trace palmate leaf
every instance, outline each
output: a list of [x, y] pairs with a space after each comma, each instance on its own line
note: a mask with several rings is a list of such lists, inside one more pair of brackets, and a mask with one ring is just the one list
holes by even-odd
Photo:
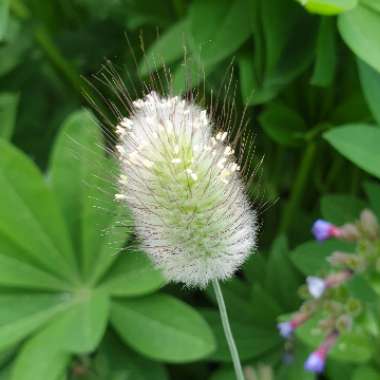
[[58, 380], [62, 374], [70, 359], [71, 354], [75, 353], [79, 354], [88, 353], [94, 350], [100, 342], [105, 329], [108, 316], [108, 298], [104, 292], [96, 290], [92, 292], [84, 292], [72, 300], [69, 309], [58, 315], [37, 334], [25, 343], [15, 361], [13, 367], [11, 380], [36, 380], [45, 379]]
[[70, 305], [70, 300], [62, 294], [25, 293], [20, 293], [16, 293], [4, 294], [0, 295], [0, 348], [7, 348], [11, 345], [19, 341], [39, 327], [48, 321], [54, 316], [68, 308]]
[[58, 209], [54, 196], [46, 185], [39, 171], [32, 162], [20, 152], [5, 141], [0, 139], [0, 186], [1, 190], [0, 205], [0, 253], [11, 255], [39, 266], [39, 267], [72, 281], [76, 279], [73, 251], [66, 227]]
[[124, 341], [140, 353], [153, 359], [170, 362], [185, 362], [200, 359], [211, 353], [215, 347], [214, 337], [206, 322], [197, 311], [179, 300], [167, 295], [160, 295], [156, 294], [137, 299], [131, 299], [113, 302], [111, 312], [111, 322]]
[[106, 158], [100, 129], [93, 117], [88, 111], [80, 111], [71, 115], [64, 124], [55, 145], [50, 164], [50, 172], [51, 182], [59, 201], [62, 212], [69, 227], [72, 239], [78, 253], [79, 263], [83, 275], [86, 279], [93, 273], [94, 267], [98, 266], [98, 260], [102, 261], [101, 267], [96, 267], [97, 276], [101, 275], [117, 256], [115, 254], [126, 239], [128, 231], [124, 228], [122, 232], [113, 230], [112, 239], [112, 247], [104, 248], [110, 244], [109, 235], [116, 212], [113, 196], [116, 185], [116, 169], [112, 167], [112, 162]]
[[19, 259], [6, 255], [0, 254], [0, 285], [15, 288], [27, 288], [45, 290], [62, 290], [67, 289], [68, 284], [56, 277], [42, 270]]
[[163, 286], [166, 282], [163, 276], [153, 265], [143, 252], [134, 250], [128, 250], [127, 252], [121, 253], [114, 265], [108, 273], [101, 286], [105, 287], [110, 294], [114, 296], [138, 296], [153, 292]]

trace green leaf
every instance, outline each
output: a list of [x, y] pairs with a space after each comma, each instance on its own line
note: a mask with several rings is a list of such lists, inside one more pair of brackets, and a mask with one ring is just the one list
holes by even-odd
[[19, 151], [4, 140], [0, 140], [0, 186], [1, 190], [0, 205], [0, 252], [15, 257], [37, 264], [51, 272], [69, 279], [75, 278], [75, 272], [73, 252], [65, 225], [53, 195], [47, 187], [41, 174], [33, 163]]
[[[247, 324], [253, 322], [255, 317], [255, 308], [254, 308], [250, 298], [250, 287], [244, 282], [237, 278], [233, 278], [220, 284], [227, 309], [229, 310], [229, 316], [234, 319], [242, 322]], [[206, 291], [209, 298], [216, 304], [216, 300], [215, 293], [212, 286], [209, 286]]]
[[163, 276], [153, 265], [144, 253], [140, 251], [128, 250], [127, 252], [122, 253], [109, 272], [103, 282], [103, 285], [111, 295], [118, 296], [136, 296], [151, 293], [163, 286], [166, 282]]
[[276, 327], [278, 315], [282, 314], [283, 310], [280, 306], [277, 300], [274, 299], [265, 288], [257, 283], [253, 285], [251, 295], [251, 303], [254, 308], [254, 315], [252, 319], [256, 325], [261, 326], [268, 329], [275, 329], [278, 334]]
[[183, 57], [187, 43], [188, 23], [186, 18], [173, 25], [163, 33], [155, 43], [151, 45], [144, 56], [142, 61], [139, 66], [139, 72], [140, 76], [145, 76], [152, 72], [157, 70], [163, 66], [167, 66]]
[[189, 22], [190, 32], [194, 42], [195, 48], [195, 52], [199, 53], [205, 65], [215, 64], [228, 57], [238, 49], [251, 33], [248, 17], [248, 12], [245, 0], [237, 0], [233, 1], [227, 0], [197, 0], [192, 2], [189, 11]]
[[151, 361], [139, 355], [128, 348], [119, 340], [115, 334], [108, 333], [107, 335], [99, 348], [95, 365], [98, 373], [105, 379], [109, 379], [110, 374], [124, 374], [123, 380], [131, 379], [136, 380], [168, 380], [168, 375], [163, 365], [157, 362]]
[[[347, 332], [339, 337], [337, 342], [330, 351], [329, 356], [331, 359], [335, 359], [340, 361], [356, 363], [365, 363], [371, 358], [374, 347], [372, 342], [367, 333], [359, 326], [355, 326], [351, 332]], [[325, 334], [318, 327], [318, 322], [321, 317], [320, 313], [306, 322], [296, 330], [296, 335], [309, 346], [314, 349], [320, 345], [325, 338]]]
[[174, 72], [173, 76], [172, 91], [176, 94], [181, 94], [188, 91], [197, 86], [204, 81], [207, 76], [215, 69], [216, 65], [209, 65], [205, 66], [200, 62], [200, 58], [195, 56], [186, 57], [186, 62], [180, 64]]
[[266, 288], [283, 308], [286, 310], [297, 307], [298, 303], [298, 299], [294, 296], [297, 292], [299, 285], [299, 279], [293, 265], [290, 260], [287, 240], [285, 236], [279, 236], [272, 244], [270, 255], [268, 260], [267, 269]]
[[57, 278], [44, 271], [43, 271], [16, 258], [9, 256], [0, 254], [0, 285], [16, 288], [16, 287], [46, 290], [62, 290], [67, 288], [67, 285]]
[[[98, 258], [106, 236], [104, 232], [110, 225], [114, 217], [116, 204], [113, 199], [113, 191], [114, 185], [113, 170], [106, 158], [100, 127], [96, 124], [92, 115], [86, 111], [78, 111], [70, 116], [64, 124], [56, 141], [50, 164], [50, 176], [52, 185], [57, 195], [62, 212], [69, 227], [70, 233], [80, 260], [80, 268], [87, 279]], [[110, 254], [111, 259], [115, 256]]]
[[378, 105], [378, 101], [380, 98], [380, 73], [367, 64], [363, 60], [358, 59], [357, 61], [359, 70], [360, 78], [361, 83], [366, 100], [369, 107], [378, 125], [380, 125], [380, 109]]
[[45, 332], [49, 339], [56, 341], [56, 345], [62, 350], [78, 354], [89, 353], [95, 350], [99, 343], [105, 331], [107, 325], [109, 314], [109, 298], [107, 294], [100, 290], [92, 290], [84, 289], [79, 291], [74, 300], [74, 305], [69, 309], [60, 315], [50, 323]]
[[367, 181], [364, 185], [365, 191], [370, 202], [370, 207], [372, 211], [376, 214], [379, 219], [380, 217], [380, 185], [376, 183], [368, 182]]
[[350, 279], [347, 283], [347, 287], [349, 290], [351, 295], [356, 298], [363, 302], [375, 304], [378, 300], [378, 296], [367, 279], [363, 275], [357, 274]]
[[22, 348], [14, 363], [9, 380], [39, 380], [43, 379], [56, 380], [61, 380], [62, 376], [64, 373], [69, 362], [70, 357], [68, 353], [56, 349], [56, 341], [47, 339], [44, 335], [39, 334], [26, 342]]
[[372, 367], [368, 366], [362, 366], [358, 367], [354, 370], [352, 375], [351, 380], [379, 380], [380, 378], [380, 372]]
[[302, 4], [303, 4], [308, 11], [314, 13], [325, 15], [334, 15], [342, 13], [352, 9], [357, 6], [359, 0], [297, 0]]
[[363, 124], [353, 124], [339, 127], [327, 132], [322, 136], [337, 150], [344, 156], [362, 169], [375, 176], [380, 178], [380, 129]]
[[380, 51], [378, 48], [378, 43], [380, 39], [380, 13], [376, 12], [373, 9], [360, 5], [350, 11], [342, 14], [338, 17], [338, 25], [340, 33], [343, 39], [355, 54], [378, 71], [380, 71]]
[[170, 296], [157, 294], [138, 299], [132, 299], [113, 303], [111, 317], [112, 324], [125, 342], [141, 353], [153, 359], [171, 362], [186, 362], [200, 359], [211, 353], [215, 347], [214, 337], [206, 322], [195, 310], [186, 304]]
[[323, 243], [316, 241], [307, 242], [299, 246], [291, 252], [290, 257], [295, 266], [305, 275], [315, 275], [319, 272], [330, 269], [330, 266], [326, 259], [329, 256], [335, 251], [352, 252], [355, 248], [351, 245], [344, 242], [334, 240], [324, 241]]
[[333, 195], [326, 195], [322, 197], [321, 202], [321, 209], [322, 217], [332, 223], [338, 225], [342, 225], [346, 223], [352, 223], [359, 218], [360, 212], [366, 207], [366, 203], [357, 198], [349, 195], [341, 195], [335, 194]]
[[335, 22], [330, 18], [325, 17], [321, 19], [318, 35], [316, 50], [316, 60], [313, 73], [311, 80], [311, 84], [325, 87], [330, 85], [333, 81], [336, 69], [337, 53], [336, 39]]
[[[250, 105], [263, 103], [273, 98], [281, 89], [298, 76], [309, 66], [314, 56], [318, 27], [317, 20], [303, 11], [294, 1], [286, 2], [282, 0], [267, 0], [263, 1], [249, 1], [250, 8], [249, 12], [252, 18], [251, 23], [255, 45], [254, 64], [255, 75], [247, 78], [252, 80], [250, 91], [244, 90], [251, 96], [245, 101]], [[296, 39], [297, 44], [293, 43]]]
[[380, 2], [379, 4], [378, 0], [360, 0], [360, 3], [378, 12], [380, 12]]
[[[0, 96], [0, 137], [5, 139], [10, 140], [15, 126], [17, 108], [19, 99], [19, 95], [7, 93], [2, 93]], [[1, 19], [0, 22], [1, 25]]]
[[305, 133], [307, 127], [302, 117], [293, 110], [284, 105], [276, 103], [271, 103], [260, 115], [259, 120], [264, 131], [277, 143], [288, 146], [293, 146], [300, 142], [304, 133]]
[[[282, 340], [278, 333], [277, 329], [266, 329], [261, 327], [257, 327], [251, 323], [247, 324], [232, 319], [230, 320], [232, 332], [234, 336], [241, 360], [247, 360], [258, 356], [272, 349], [282, 343]], [[219, 313], [210, 309], [202, 310], [202, 314], [206, 319], [213, 330], [217, 343], [217, 350], [211, 354], [209, 358], [211, 360], [227, 362], [231, 362], [231, 356], [221, 323]]]
[[8, 0], [1, 0], [0, 5], [0, 42], [2, 41], [5, 35], [5, 32], [7, 28], [9, 13], [9, 5], [10, 1]]
[[0, 348], [7, 348], [14, 343], [19, 341], [40, 326], [45, 323], [58, 313], [69, 307], [69, 304], [62, 294], [55, 295], [34, 293], [25, 294], [14, 293], [16, 294], [4, 294], [0, 295]]

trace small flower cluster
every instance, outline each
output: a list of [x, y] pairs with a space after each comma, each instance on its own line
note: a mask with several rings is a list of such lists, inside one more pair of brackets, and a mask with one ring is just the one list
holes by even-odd
[[317, 241], [322, 241], [333, 238], [356, 243], [356, 254], [337, 251], [333, 252], [327, 259], [331, 269], [329, 273], [323, 277], [311, 276], [307, 277], [305, 285], [299, 290], [305, 300], [298, 311], [294, 313], [292, 319], [278, 324], [280, 335], [288, 339], [292, 337], [295, 330], [314, 316], [318, 319], [318, 327], [324, 334], [324, 339], [318, 348], [310, 354], [304, 365], [305, 370], [317, 373], [323, 372], [328, 354], [336, 343], [340, 336], [351, 331], [356, 317], [363, 312], [363, 303], [358, 299], [353, 297], [346, 291], [345, 286], [352, 277], [361, 274], [370, 280], [374, 273], [380, 271], [380, 230], [378, 220], [372, 211], [366, 209], [361, 212], [359, 220], [355, 223], [338, 226], [323, 220], [317, 220], [312, 227], [312, 232]]

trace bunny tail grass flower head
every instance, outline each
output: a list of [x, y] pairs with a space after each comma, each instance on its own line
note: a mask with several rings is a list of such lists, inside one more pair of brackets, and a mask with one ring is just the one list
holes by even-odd
[[[240, 164], [234, 158], [235, 147], [228, 143], [229, 137], [226, 131], [212, 132], [214, 125], [206, 111], [189, 101], [176, 96], [163, 97], [152, 91], [142, 99], [134, 101], [130, 118], [120, 118], [116, 131], [120, 140], [116, 146], [120, 166], [119, 189], [116, 199], [127, 204], [134, 216], [135, 230], [143, 248], [169, 281], [180, 282], [192, 287], [205, 287], [211, 280], [222, 280], [231, 277], [251, 252], [255, 245], [256, 229], [256, 216], [249, 203], [244, 188]], [[239, 151], [245, 148], [240, 141]]]

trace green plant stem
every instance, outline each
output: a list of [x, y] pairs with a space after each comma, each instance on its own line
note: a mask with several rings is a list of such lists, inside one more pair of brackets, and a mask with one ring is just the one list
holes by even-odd
[[288, 202], [285, 207], [279, 228], [281, 233], [286, 232], [290, 224], [294, 219], [294, 215], [300, 202], [312, 167], [316, 152], [316, 143], [312, 142], [309, 142], [303, 154], [296, 179], [292, 188], [290, 198]]
[[232, 359], [237, 380], [245, 380], [242, 367], [240, 361], [239, 355], [233, 335], [231, 330], [227, 312], [222, 292], [218, 280], [213, 280], [212, 282], [217, 301], [220, 313], [221, 320], [226, 338], [228, 344]]

